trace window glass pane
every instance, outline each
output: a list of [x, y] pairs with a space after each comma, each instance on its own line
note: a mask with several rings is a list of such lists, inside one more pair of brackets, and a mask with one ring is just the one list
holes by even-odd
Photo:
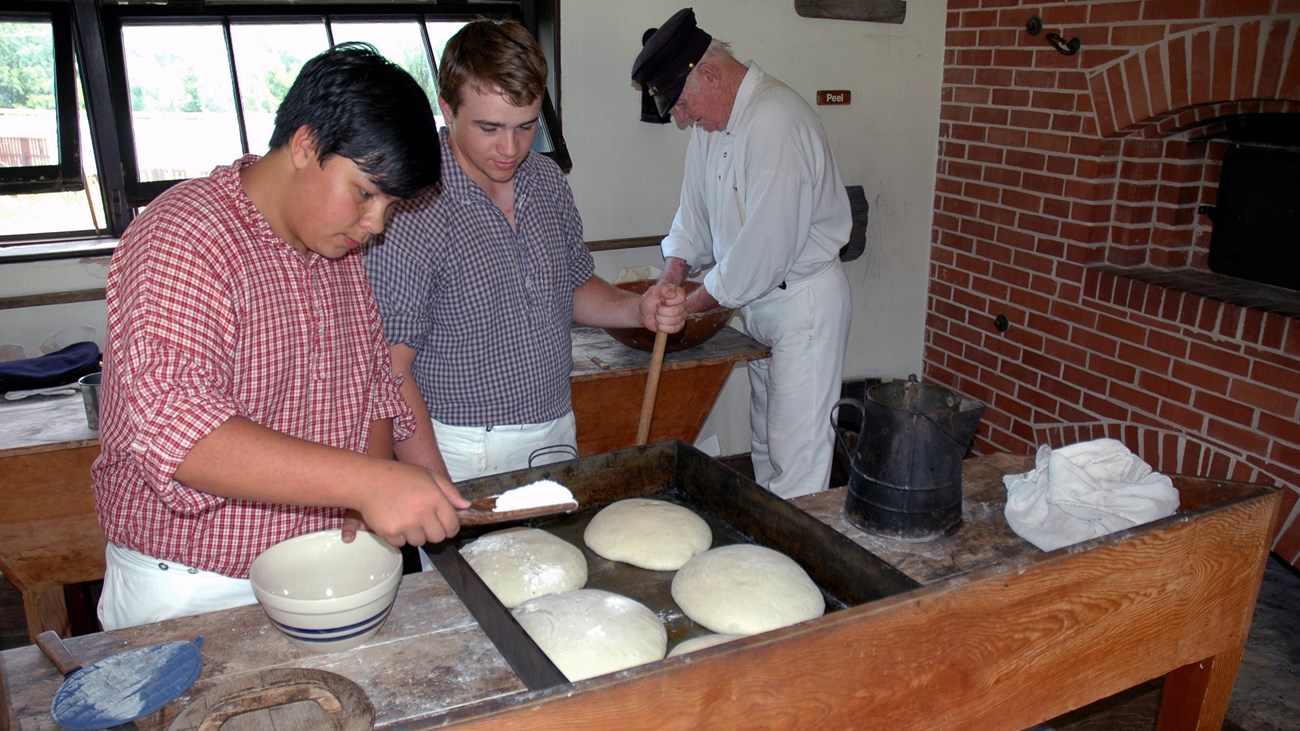
[[[411, 73], [424, 88], [438, 116], [436, 67], [447, 41], [475, 14], [468, 9], [482, 1], [516, 15], [526, 3], [476, 0], [445, 8], [430, 2], [443, 19], [431, 19], [394, 0], [375, 0], [372, 12], [357, 16], [355, 2], [331, 16], [333, 0], [306, 2], [290, 0], [226, 0], [220, 3], [168, 3], [157, 0], [99, 0], [109, 27], [120, 29], [124, 58], [108, 60], [113, 79], [125, 71], [127, 110], [112, 109], [116, 97], [92, 100], [112, 116], [129, 115], [133, 137], [124, 141], [138, 165], [126, 174], [127, 190], [115, 189], [110, 195], [140, 204], [155, 187], [132, 188], [132, 184], [200, 177], [245, 152], [266, 153], [279, 103], [304, 62], [327, 47], [328, 42], [366, 41]], [[57, 46], [48, 14], [10, 14], [7, 4], [0, 12], [0, 173], [16, 189], [31, 189], [37, 185], [14, 168], [60, 165], [55, 64], [65, 62], [62, 38]], [[125, 224], [122, 217], [107, 218], [77, 74], [83, 192], [0, 195], [0, 247], [22, 237], [80, 236]], [[159, 15], [114, 12], [114, 5], [157, 6]], [[553, 146], [543, 118], [533, 149], [548, 150]], [[101, 149], [114, 161], [120, 141], [106, 138]], [[240, 4], [258, 5], [257, 11], [244, 14]], [[236, 88], [230, 65], [232, 57], [239, 82]], [[65, 13], [56, 11], [54, 19], [62, 24]], [[247, 134], [239, 134], [241, 117]], [[226, 48], [226, 27], [232, 44]], [[396, 13], [385, 13], [391, 2]]]
[[461, 21], [439, 21], [429, 20], [424, 23], [428, 35], [433, 54], [435, 64], [440, 61], [446, 45], [449, 40], [468, 23]]
[[[48, 23], [0, 23], [0, 92], [0, 165], [57, 165], [57, 128], [53, 98], [53, 56], [51, 27]], [[70, 232], [99, 231], [105, 220], [98, 177], [89, 145], [90, 135], [80, 81], [77, 73], [78, 122], [80, 126], [81, 158], [86, 189], [81, 191], [0, 196], [0, 237], [35, 236]], [[48, 108], [45, 101], [34, 101], [32, 77], [48, 77]], [[30, 28], [15, 29], [11, 26], [38, 26], [42, 30], [33, 35]], [[14, 38], [26, 36], [32, 43], [10, 43]]]
[[53, 38], [51, 24], [47, 22], [6, 22], [0, 22], [0, 167], [20, 167], [58, 164], [58, 155]]
[[308, 60], [326, 49], [328, 40], [323, 21], [290, 23], [240, 23], [231, 25], [231, 36], [250, 153], [264, 154], [268, 149], [277, 109], [302, 67]]
[[[426, 21], [425, 25], [432, 51], [435, 65], [440, 62], [445, 47], [450, 38], [468, 23], [461, 21]], [[445, 125], [445, 121], [442, 117], [441, 111], [435, 103], [434, 110], [439, 126]], [[436, 89], [436, 74], [434, 88]]]
[[411, 74], [425, 91], [436, 116], [436, 89], [433, 73], [416, 18], [404, 20], [376, 22], [334, 21], [332, 25], [335, 44], [353, 41], [363, 41], [371, 44], [385, 57]]
[[80, 139], [83, 145], [81, 153], [82, 172], [86, 186], [84, 190], [52, 193], [22, 194], [0, 196], [0, 237], [44, 235], [75, 232], [102, 232], [105, 220], [99, 178], [88, 143], [90, 131], [83, 101], [78, 84]]
[[131, 115], [140, 181], [168, 180], [206, 175], [217, 165], [227, 163], [242, 154], [229, 65], [221, 25], [167, 25], [124, 25], [123, 41], [131, 104]]

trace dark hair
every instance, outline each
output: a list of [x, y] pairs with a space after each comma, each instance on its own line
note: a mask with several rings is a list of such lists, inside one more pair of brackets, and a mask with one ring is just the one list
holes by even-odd
[[533, 103], [544, 93], [548, 70], [546, 58], [536, 38], [521, 24], [512, 20], [499, 21], [481, 18], [467, 24], [448, 41], [441, 58], [438, 77], [439, 95], [456, 113], [461, 102], [462, 88], [468, 83], [483, 93], [499, 93], [514, 106], [525, 106]]
[[381, 56], [372, 45], [361, 43], [342, 43], [306, 62], [278, 109], [270, 145], [273, 150], [288, 143], [298, 128], [305, 126], [311, 131], [321, 162], [335, 154], [350, 159], [386, 194], [404, 198], [412, 197], [440, 181], [441, 155], [435, 119], [427, 95], [409, 73]]

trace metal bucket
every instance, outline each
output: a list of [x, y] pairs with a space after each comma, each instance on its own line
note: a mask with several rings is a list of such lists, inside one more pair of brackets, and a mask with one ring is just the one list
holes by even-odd
[[951, 533], [960, 526], [962, 505], [961, 464], [985, 409], [981, 402], [964, 398], [945, 388], [918, 383], [913, 377], [907, 381], [898, 380], [870, 387], [863, 400], [841, 399], [835, 406], [854, 406], [862, 412], [862, 426], [852, 460], [845, 509], [847, 517], [857, 527], [874, 534], [903, 540], [926, 541]]
[[99, 410], [102, 373], [97, 372], [81, 377], [78, 381], [82, 394], [87, 425], [91, 430], [99, 430]]

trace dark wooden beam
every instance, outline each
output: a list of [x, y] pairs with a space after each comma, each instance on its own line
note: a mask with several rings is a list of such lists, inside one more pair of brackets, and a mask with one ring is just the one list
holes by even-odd
[[0, 298], [0, 310], [52, 305], [101, 300], [105, 300], [105, 289], [101, 288], [62, 292], [47, 293]]
[[904, 22], [907, 4], [905, 0], [794, 0], [795, 11], [802, 17], [866, 21], [899, 24]]

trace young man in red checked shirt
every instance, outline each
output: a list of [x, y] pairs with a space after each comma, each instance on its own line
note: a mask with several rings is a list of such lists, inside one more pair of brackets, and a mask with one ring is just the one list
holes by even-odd
[[458, 531], [456, 509], [468, 506], [450, 482], [425, 469], [392, 460], [392, 443], [412, 433], [411, 412], [402, 399], [357, 247], [382, 231], [390, 205], [439, 183], [439, 138], [427, 97], [411, 76], [363, 44], [344, 44], [307, 62], [283, 101], [266, 156], [246, 156], [204, 178], [181, 182], [156, 199], [125, 233], [114, 254], [107, 287], [108, 323], [101, 408], [101, 454], [92, 469], [99, 518], [108, 540], [106, 576], [98, 614], [106, 630], [255, 602], [247, 577], [251, 561], [266, 547], [306, 532], [343, 527], [347, 539], [364, 527], [396, 545], [443, 540]]

